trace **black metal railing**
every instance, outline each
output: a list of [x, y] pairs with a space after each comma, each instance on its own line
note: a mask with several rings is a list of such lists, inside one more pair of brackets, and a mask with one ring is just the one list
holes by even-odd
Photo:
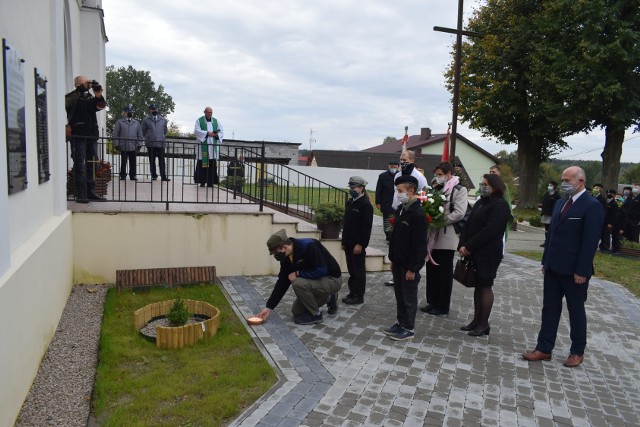
[[[165, 143], [165, 164], [168, 181], [162, 181], [156, 164], [157, 179], [152, 178], [149, 154], [145, 146], [140, 147], [136, 157], [136, 181], [130, 179], [128, 167], [125, 176], [120, 175], [124, 156], [113, 147], [110, 138], [102, 137], [97, 140], [97, 159], [91, 172], [95, 179], [97, 193], [114, 202], [165, 203], [167, 211], [171, 203], [258, 204], [261, 212], [265, 205], [285, 213], [309, 220], [313, 220], [313, 208], [323, 203], [333, 203], [344, 205], [348, 194], [345, 190], [334, 187], [309, 175], [300, 172], [282, 163], [288, 160], [267, 156], [264, 142], [236, 144], [227, 141], [219, 147], [219, 159], [215, 162], [218, 184], [208, 186], [204, 183], [197, 182], [195, 175], [199, 146], [194, 140], [173, 138]], [[74, 200], [75, 189], [73, 181], [71, 144], [67, 144], [68, 150], [67, 160], [68, 180], [67, 188], [68, 200]]]

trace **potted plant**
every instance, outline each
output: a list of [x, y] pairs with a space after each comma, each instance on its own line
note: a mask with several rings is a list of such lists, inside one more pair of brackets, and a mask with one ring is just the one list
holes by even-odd
[[638, 259], [640, 258], [640, 243], [631, 241], [624, 239], [620, 241], [620, 245], [619, 254], [624, 255]]
[[338, 239], [343, 224], [345, 207], [335, 203], [322, 203], [313, 209], [314, 213], [314, 220], [321, 231], [322, 229], [321, 238], [326, 239]]
[[[107, 161], [99, 160], [96, 164], [95, 189], [96, 194], [103, 196], [107, 194], [107, 190], [108, 184], [111, 180], [111, 164]], [[75, 182], [73, 174], [73, 168], [67, 171], [67, 194], [70, 195], [75, 194]]]

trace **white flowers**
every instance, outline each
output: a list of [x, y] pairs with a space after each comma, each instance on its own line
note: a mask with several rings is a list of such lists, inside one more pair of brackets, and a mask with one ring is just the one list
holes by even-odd
[[447, 199], [445, 195], [441, 194], [440, 193], [440, 197], [441, 197], [443, 201], [446, 201]]
[[444, 208], [443, 206], [439, 206], [438, 208], [439, 212], [442, 212], [440, 213], [444, 212]]

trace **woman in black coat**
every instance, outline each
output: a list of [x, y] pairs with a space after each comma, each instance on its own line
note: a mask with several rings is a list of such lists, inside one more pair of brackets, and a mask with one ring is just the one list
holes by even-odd
[[492, 288], [497, 272], [503, 256], [503, 237], [510, 215], [509, 205], [504, 198], [505, 185], [500, 176], [495, 174], [485, 174], [480, 185], [480, 192], [481, 198], [475, 204], [472, 210], [466, 227], [461, 235], [458, 248], [460, 255], [471, 259], [476, 270], [476, 284], [474, 294], [474, 317], [471, 323], [460, 328], [472, 336], [489, 335], [490, 327], [488, 322], [494, 299]]

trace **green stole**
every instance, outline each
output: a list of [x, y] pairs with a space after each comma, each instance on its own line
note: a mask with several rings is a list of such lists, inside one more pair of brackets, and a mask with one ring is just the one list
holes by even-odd
[[[201, 141], [200, 148], [201, 148], [202, 166], [203, 168], [207, 168], [209, 164], [209, 160], [208, 143], [207, 144], [208, 137], [205, 137], [203, 141]], [[207, 122], [205, 116], [199, 117], [199, 123], [201, 130], [208, 131]], [[218, 131], [218, 124], [216, 118], [212, 117], [211, 120], [213, 131]], [[214, 158], [215, 160], [219, 144], [217, 143], [218, 139], [214, 138], [213, 151], [214, 149]]]

